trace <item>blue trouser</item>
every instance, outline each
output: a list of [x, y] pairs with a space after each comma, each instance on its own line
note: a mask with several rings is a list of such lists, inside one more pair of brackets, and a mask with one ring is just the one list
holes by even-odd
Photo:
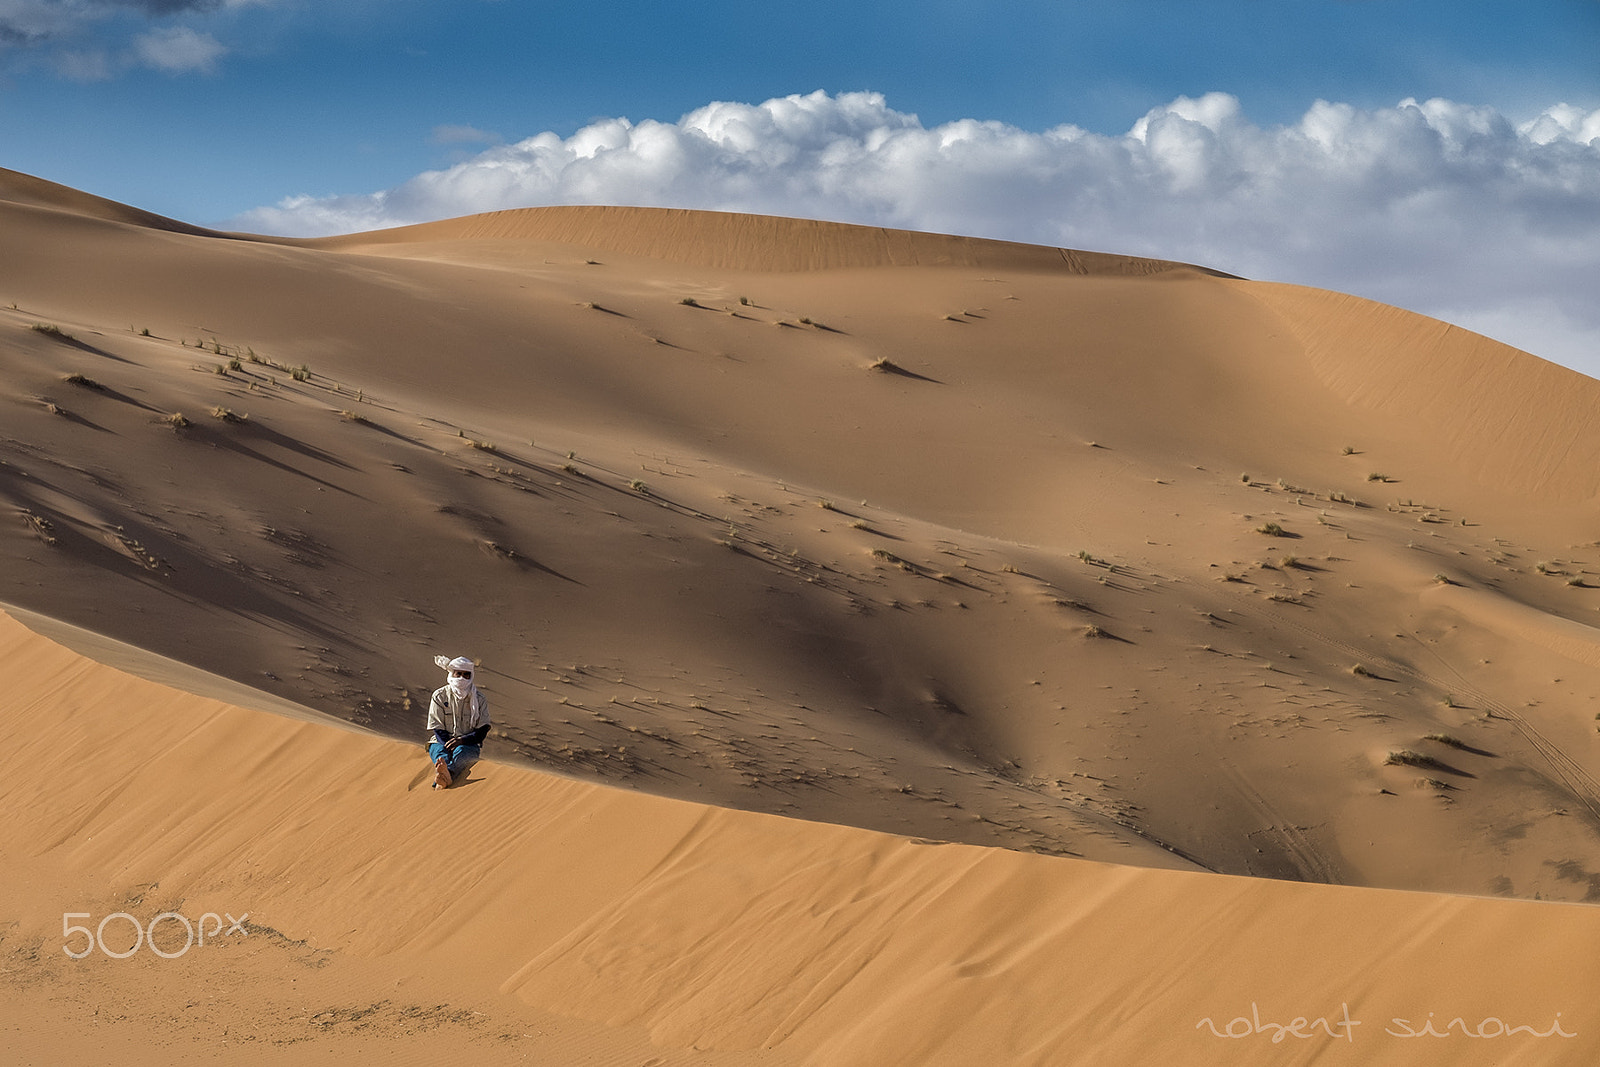
[[481, 746], [466, 744], [459, 745], [452, 751], [447, 751], [442, 743], [432, 742], [428, 745], [430, 761], [437, 761], [440, 757], [444, 757], [453, 781], [464, 777], [473, 764], [480, 758]]

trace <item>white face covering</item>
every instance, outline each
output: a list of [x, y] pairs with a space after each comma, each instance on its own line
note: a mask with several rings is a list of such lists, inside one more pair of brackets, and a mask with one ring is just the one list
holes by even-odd
[[[446, 671], [447, 685], [457, 698], [467, 698], [472, 692], [474, 688], [472, 676], [475, 672], [476, 664], [470, 659], [461, 655], [453, 659], [438, 654], [434, 659], [435, 664]], [[470, 672], [467, 678], [458, 677], [450, 673], [455, 670]]]

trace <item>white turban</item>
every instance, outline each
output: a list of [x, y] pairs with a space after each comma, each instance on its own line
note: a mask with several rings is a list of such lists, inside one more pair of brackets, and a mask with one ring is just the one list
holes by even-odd
[[[475, 689], [475, 663], [469, 658], [461, 656], [452, 659], [437, 654], [434, 658], [436, 665], [447, 672], [447, 684], [456, 695], [463, 698], [469, 698]], [[453, 671], [467, 672], [468, 677], [464, 679], [451, 677], [449, 673]]]

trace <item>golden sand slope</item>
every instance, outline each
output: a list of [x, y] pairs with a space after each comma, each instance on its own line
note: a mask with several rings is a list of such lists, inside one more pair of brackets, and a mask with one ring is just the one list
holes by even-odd
[[615, 254], [738, 271], [784, 272], [887, 267], [963, 267], [1103, 275], [1143, 276], [1178, 269], [1200, 270], [1221, 277], [1221, 273], [1167, 261], [1046, 247], [992, 240], [799, 219], [677, 209], [578, 206], [500, 211], [438, 222], [308, 242], [312, 246], [357, 251], [382, 251], [394, 245], [472, 248], [481, 254], [492, 243], [563, 245], [581, 249], [603, 248]]
[[1600, 901], [1600, 558], [1595, 538], [1600, 383], [1434, 321], [1367, 301], [1117, 257], [787, 220], [635, 209], [541, 209], [316, 243], [176, 232], [84, 195], [0, 175], [0, 515], [0, 597], [399, 737], [415, 738], [437, 651], [479, 656], [497, 725], [491, 753], [667, 796], [934, 839], [1227, 874], [1575, 901]]
[[[1593, 1062], [1600, 1022], [1589, 994], [1600, 980], [1600, 911], [1591, 908], [1328, 887], [1131, 868], [922, 841], [655, 798], [490, 763], [444, 794], [428, 790], [418, 748], [331, 725], [246, 710], [101, 666], [0, 616], [0, 657], [19, 666], [2, 713], [14, 770], [0, 784], [9, 829], [0, 846], [9, 877], [0, 898], [13, 921], [0, 929], [0, 1030], [6, 1047], [44, 1059], [119, 1062], [332, 1062], [348, 1056], [414, 1062], [461, 1054], [485, 1063], [803, 1063], [850, 1065], [1018, 1064], [1576, 1064]], [[166, 960], [144, 946], [125, 959], [65, 957], [87, 945], [67, 924], [94, 927], [115, 911], [145, 923], [162, 913], [246, 917], [243, 930], [188, 949], [176, 919], [157, 926]], [[112, 953], [133, 947], [130, 921], [119, 917], [103, 930]]]

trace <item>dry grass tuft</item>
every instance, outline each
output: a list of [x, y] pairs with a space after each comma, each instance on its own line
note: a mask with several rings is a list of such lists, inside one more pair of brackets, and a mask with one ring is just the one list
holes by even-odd
[[1442, 769], [1443, 765], [1434, 757], [1409, 750], [1390, 751], [1384, 762], [1385, 765], [1406, 766], [1425, 768]]
[[53, 533], [53, 523], [47, 518], [35, 514], [25, 508], [18, 511], [22, 520], [45, 545], [54, 546], [58, 544], [58, 539]]

